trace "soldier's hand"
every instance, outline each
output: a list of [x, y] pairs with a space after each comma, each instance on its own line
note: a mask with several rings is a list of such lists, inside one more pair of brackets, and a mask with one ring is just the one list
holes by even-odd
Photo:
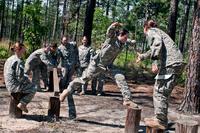
[[136, 63], [142, 62], [141, 61], [140, 54], [141, 56], [141, 54], [137, 52], [137, 56]]
[[157, 65], [156, 64], [152, 64], [152, 72], [156, 74], [158, 73], [158, 69], [159, 70]]

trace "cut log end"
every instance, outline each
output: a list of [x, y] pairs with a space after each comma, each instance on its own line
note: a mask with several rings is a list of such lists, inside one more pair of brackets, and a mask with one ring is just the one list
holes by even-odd
[[130, 107], [127, 109], [127, 113], [125, 127], [125, 133], [137, 133], [139, 128], [139, 124], [141, 119], [141, 109], [134, 109]]

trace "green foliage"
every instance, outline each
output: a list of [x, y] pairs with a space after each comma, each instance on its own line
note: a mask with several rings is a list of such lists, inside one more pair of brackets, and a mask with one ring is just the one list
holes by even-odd
[[4, 41], [0, 42], [0, 59], [6, 59], [11, 55], [9, 49], [9, 42], [7, 41]]
[[94, 44], [92, 44], [95, 48], [99, 48], [101, 44], [105, 39], [105, 37], [106, 31], [108, 27], [111, 23], [111, 21], [108, 17], [104, 15], [104, 11], [100, 8], [96, 8], [95, 10], [94, 17], [93, 25], [92, 38], [92, 43]]
[[0, 46], [0, 59], [6, 59], [10, 56], [9, 51], [9, 50], [5, 48]]
[[26, 44], [28, 44], [29, 50], [29, 52], [31, 52], [37, 49], [41, 46], [41, 43], [42, 37], [47, 27], [46, 27], [41, 24], [42, 16], [41, 12], [42, 10], [42, 5], [41, 7], [42, 2], [41, 0], [37, 0], [30, 4], [25, 6], [24, 10], [24, 14], [27, 18], [29, 22], [29, 23], [28, 27], [25, 27], [24, 30], [24, 35]]

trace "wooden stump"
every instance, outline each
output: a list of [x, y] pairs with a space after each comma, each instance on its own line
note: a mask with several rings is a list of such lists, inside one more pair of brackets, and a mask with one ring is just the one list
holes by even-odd
[[17, 106], [21, 98], [27, 94], [21, 93], [11, 93], [10, 101], [9, 110], [9, 117], [14, 118], [21, 118], [22, 116], [22, 110], [20, 110]]
[[146, 133], [164, 133], [164, 130], [152, 127], [146, 126]]
[[178, 133], [198, 133], [198, 122], [193, 120], [187, 120], [189, 119], [185, 120], [187, 119], [181, 119], [183, 120], [178, 120], [176, 123], [176, 128], [175, 132]]
[[52, 118], [55, 118], [57, 120], [59, 119], [60, 113], [60, 107], [59, 92], [59, 80], [57, 72], [57, 68], [53, 68], [53, 71], [50, 71], [50, 89], [53, 93], [54, 90], [54, 96], [50, 97], [49, 101], [48, 116]]
[[137, 133], [139, 128], [139, 125], [141, 117], [141, 109], [137, 109], [129, 108], [127, 109], [127, 113], [125, 125], [125, 133]]
[[48, 116], [56, 119], [57, 121], [59, 119], [60, 113], [60, 102], [58, 97], [54, 96], [55, 97], [50, 97], [49, 104], [48, 112]]

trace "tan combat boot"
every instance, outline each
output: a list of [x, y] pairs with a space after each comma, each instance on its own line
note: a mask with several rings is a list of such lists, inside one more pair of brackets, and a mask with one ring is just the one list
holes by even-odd
[[138, 105], [131, 100], [127, 99], [126, 98], [123, 102], [123, 105], [129, 107], [136, 109], [139, 109]]
[[145, 118], [144, 121], [146, 126], [157, 128], [164, 130], [167, 128], [162, 124], [161, 124], [157, 118], [153, 117], [154, 118]]
[[61, 93], [59, 98], [60, 102], [63, 102], [65, 99], [69, 94], [68, 90], [66, 88], [65, 91], [64, 89], [62, 93]]
[[28, 113], [28, 108], [27, 110], [26, 104], [19, 103], [17, 106], [18, 108], [27, 113]]

